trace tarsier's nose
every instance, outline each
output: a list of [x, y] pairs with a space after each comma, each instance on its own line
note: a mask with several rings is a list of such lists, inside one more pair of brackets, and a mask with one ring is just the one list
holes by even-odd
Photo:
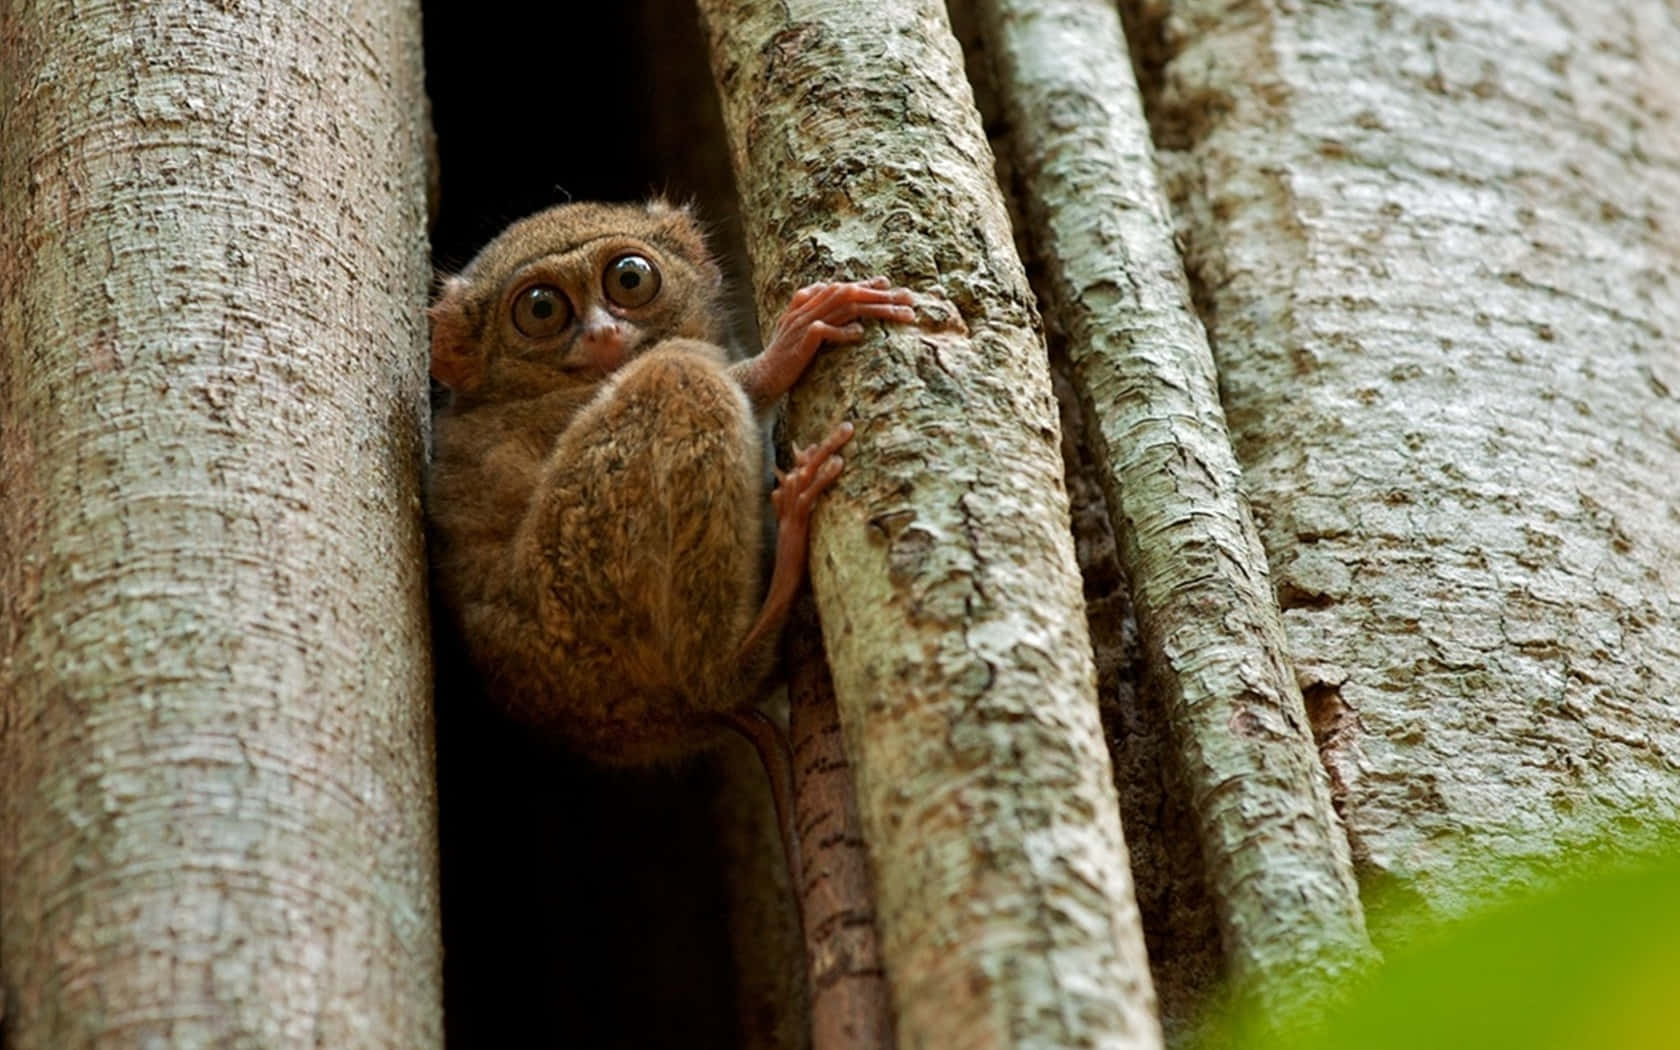
[[624, 362], [627, 340], [627, 334], [621, 321], [605, 316], [591, 316], [586, 322], [579, 337], [579, 349], [590, 364], [608, 371], [616, 370]]

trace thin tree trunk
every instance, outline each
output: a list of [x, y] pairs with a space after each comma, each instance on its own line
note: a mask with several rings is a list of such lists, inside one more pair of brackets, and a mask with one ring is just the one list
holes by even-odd
[[1117, 13], [1107, 0], [976, 0], [1034, 239], [1068, 345], [1072, 370], [1127, 574], [1155, 693], [1164, 701], [1189, 786], [1228, 965], [1241, 985], [1270, 999], [1315, 992], [1365, 945], [1363, 918], [1345, 836], [1336, 817], [1288, 656], [1264, 553], [1239, 489], [1240, 472], [1229, 444], [1206, 336], [1191, 305]]
[[6, 903], [1, 938], [10, 1050], [95, 1046], [435, 1047], [441, 1033], [431, 721], [418, 485], [425, 420], [425, 182], [418, 13], [413, 4], [336, 6], [169, 3], [101, 6], [9, 3], [0, 23], [0, 585], [0, 875]]
[[[1106, 471], [1084, 437], [1089, 428], [1073, 384], [1066, 335], [1053, 308], [1043, 318], [1062, 435], [1062, 456], [1097, 677], [1098, 702], [1115, 775], [1115, 785], [1165, 1045], [1182, 1046], [1217, 1016], [1208, 1007], [1228, 982], [1217, 917], [1207, 885], [1199, 841], [1184, 830], [1196, 826], [1180, 761], [1176, 760], [1165, 710], [1145, 681], [1143, 649], [1100, 478]], [[947, 0], [953, 28], [963, 48], [967, 73], [995, 158], [997, 180], [1004, 192], [1019, 250], [1039, 303], [1051, 302], [1045, 265], [1036, 255], [1008, 137], [1009, 127], [972, 0]]]
[[703, 0], [764, 323], [807, 281], [883, 274], [950, 299], [963, 320], [887, 332], [819, 361], [789, 409], [792, 435], [803, 442], [843, 417], [857, 421], [846, 473], [820, 509], [812, 550], [813, 579], [879, 893], [883, 951], [904, 1048], [1034, 1044], [1156, 1046], [1159, 1035], [1101, 729], [1058, 452], [1058, 426], [1034, 310], [991, 170], [991, 160], [941, 3], [919, 0], [860, 5], [838, 0], [797, 4]]
[[1654, 0], [1595, 0], [1586, 4], [1244, 5], [1175, 0], [1127, 5], [1154, 62], [1150, 103], [1157, 144], [1182, 152], [1178, 192], [1188, 214], [1189, 262], [1217, 353], [1231, 429], [1278, 582], [1286, 626], [1362, 874], [1446, 910], [1528, 866], [1547, 864], [1595, 825], [1615, 820], [1625, 836], [1680, 815], [1680, 620], [1680, 361], [1680, 14]]
[[790, 731], [796, 785], [795, 810], [802, 870], [801, 896], [810, 989], [812, 1050], [893, 1050], [895, 1043], [890, 994], [881, 956], [873, 883], [837, 706], [812, 602], [802, 597], [788, 632]]

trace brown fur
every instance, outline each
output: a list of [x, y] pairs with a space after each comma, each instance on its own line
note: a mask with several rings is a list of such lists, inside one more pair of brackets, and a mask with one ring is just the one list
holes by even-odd
[[[737, 653], [762, 599], [764, 483], [759, 421], [719, 345], [720, 277], [688, 213], [658, 202], [643, 206], [565, 204], [514, 223], [445, 286], [433, 309], [433, 374], [453, 392], [437, 419], [429, 500], [437, 586], [495, 700], [520, 719], [550, 729], [597, 759], [617, 763], [651, 763], [689, 751], [712, 734], [708, 715], [740, 706], [760, 691], [770, 663], [770, 644]], [[615, 369], [595, 364], [581, 348], [578, 321], [546, 340], [523, 336], [512, 322], [513, 302], [533, 281], [562, 289], [579, 320], [597, 306], [609, 310], [623, 334], [625, 358]], [[602, 293], [602, 268], [627, 251], [648, 257], [662, 276], [658, 295], [639, 309], [613, 306]]]

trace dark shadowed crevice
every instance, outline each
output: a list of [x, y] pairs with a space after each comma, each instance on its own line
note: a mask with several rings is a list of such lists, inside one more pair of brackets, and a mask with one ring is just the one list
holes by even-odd
[[[600, 771], [545, 744], [485, 707], [445, 622], [434, 613], [437, 677], [439, 787], [447, 1040], [451, 1048], [554, 1046], [723, 1048], [743, 1045], [730, 940], [725, 865], [716, 830], [717, 770], [707, 761], [646, 773]], [[683, 110], [657, 94], [670, 67], [691, 61], [704, 73], [704, 56], [695, 38], [689, 58], [651, 54], [637, 4], [564, 10], [542, 6], [424, 3], [426, 66], [440, 165], [440, 200], [432, 235], [434, 265], [442, 272], [457, 270], [510, 220], [570, 199], [636, 200], [663, 190], [679, 200], [702, 195], [681, 164], [661, 165], [655, 146], [675, 133], [657, 128]], [[657, 43], [680, 51], [684, 35], [676, 30]]]

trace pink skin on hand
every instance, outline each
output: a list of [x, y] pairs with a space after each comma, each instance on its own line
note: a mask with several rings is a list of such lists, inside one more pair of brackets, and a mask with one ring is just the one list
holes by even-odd
[[861, 321], [872, 318], [885, 321], [912, 322], [916, 319], [909, 290], [891, 287], [886, 277], [876, 277], [864, 282], [816, 283], [796, 291], [776, 325], [764, 351], [744, 364], [739, 377], [756, 410], [765, 408], [792, 387], [824, 343], [847, 344], [862, 341], [865, 333]]

